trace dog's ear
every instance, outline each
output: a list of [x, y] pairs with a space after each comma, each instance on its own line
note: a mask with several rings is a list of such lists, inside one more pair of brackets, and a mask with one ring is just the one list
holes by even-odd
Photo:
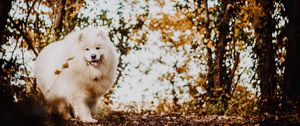
[[110, 39], [107, 37], [109, 37], [107, 32], [103, 30], [99, 30], [97, 34], [98, 37], [100, 37], [105, 40]]
[[84, 35], [82, 33], [79, 33], [78, 39], [80, 43], [83, 39], [84, 37]]

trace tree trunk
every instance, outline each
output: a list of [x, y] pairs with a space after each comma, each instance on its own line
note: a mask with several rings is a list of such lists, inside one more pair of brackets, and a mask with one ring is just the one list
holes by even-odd
[[258, 78], [260, 81], [260, 91], [261, 95], [260, 106], [260, 111], [261, 115], [267, 115], [265, 122], [268, 124], [272, 124], [273, 120], [273, 119], [268, 117], [271, 115], [275, 114], [275, 105], [273, 97], [275, 95], [274, 91], [277, 83], [276, 78], [275, 54], [275, 51], [272, 44], [272, 35], [274, 28], [274, 26], [271, 14], [273, 11], [273, 6], [272, 1], [266, 0], [258, 0], [257, 3], [261, 10], [260, 14], [254, 15], [254, 23], [256, 41], [255, 45], [255, 49], [258, 60], [257, 70]]
[[7, 19], [8, 13], [11, 8], [11, 6], [12, 0], [2, 0], [0, 6], [0, 30], [1, 42], [1, 46], [4, 42], [3, 43], [2, 39], [4, 32], [5, 26], [7, 22]]
[[64, 17], [65, 14], [66, 0], [59, 0], [59, 5], [58, 10], [55, 17], [54, 30], [54, 40], [57, 40], [59, 37], [62, 30]]
[[226, 22], [222, 22], [220, 25], [219, 30], [220, 32], [219, 39], [216, 46], [216, 56], [214, 68], [214, 72], [213, 81], [214, 79], [213, 87], [216, 89], [222, 87], [223, 83], [223, 79], [222, 79], [224, 75], [223, 74], [222, 70], [227, 68], [223, 68], [225, 48], [226, 44], [226, 36], [228, 32], [228, 23]]
[[[205, 40], [207, 40], [203, 43], [206, 44], [207, 54], [206, 53], [207, 61], [207, 77], [208, 83], [206, 89], [210, 96], [211, 96], [213, 92], [212, 92], [211, 88], [213, 87], [213, 61], [212, 57], [213, 51], [212, 53], [211, 47], [210, 47], [207, 45], [212, 43], [211, 36], [211, 29], [209, 29], [209, 24], [210, 22], [208, 14], [208, 5], [207, 0], [204, 0], [203, 2], [205, 9], [204, 11], [205, 15]], [[198, 1], [198, 7], [200, 8], [201, 1], [199, 0]]]
[[[11, 110], [12, 110], [14, 101], [13, 94], [14, 94], [12, 85], [10, 85], [10, 78], [7, 78], [7, 76], [10, 76], [6, 71], [7, 68], [10, 67], [10, 63], [9, 65], [5, 65], [5, 63], [7, 63], [6, 59], [2, 59], [1, 57], [0, 62], [1, 66], [0, 71], [0, 112], [0, 122], [5, 122], [9, 116], [7, 116]], [[0, 6], [0, 45], [1, 49], [0, 53], [4, 53], [1, 51], [3, 50], [2, 46], [7, 42], [4, 38], [5, 31], [5, 27], [7, 23], [7, 19], [9, 11], [10, 11], [11, 7], [12, 0], [2, 0]]]
[[286, 88], [284, 91], [285, 94], [288, 102], [286, 102], [290, 104], [287, 108], [291, 111], [295, 111], [295, 110], [299, 112], [300, 93], [300, 78], [299, 80], [300, 74], [300, 26], [299, 21], [300, 23], [300, 18], [298, 14], [300, 13], [300, 1], [298, 0], [287, 0], [288, 2], [288, 6], [286, 7], [288, 11], [288, 17], [289, 21], [288, 28], [288, 39], [287, 56], [285, 74], [285, 82]]

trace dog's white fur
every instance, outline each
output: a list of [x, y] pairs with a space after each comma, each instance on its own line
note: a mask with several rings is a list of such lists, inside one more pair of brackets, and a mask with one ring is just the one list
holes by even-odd
[[[74, 111], [74, 115], [84, 122], [97, 122], [92, 117], [91, 113], [95, 110], [95, 106], [98, 99], [108, 91], [112, 86], [115, 79], [117, 68], [118, 58], [115, 47], [108, 37], [108, 35], [106, 31], [102, 29], [88, 27], [81, 30], [70, 33], [62, 40], [50, 44], [43, 49], [38, 56], [35, 63], [35, 74], [37, 79], [37, 83], [42, 92], [45, 96], [48, 102], [53, 103], [64, 116], [66, 118], [70, 118], [69, 113], [65, 106], [71, 105]], [[55, 101], [62, 101], [60, 102], [54, 102]]]

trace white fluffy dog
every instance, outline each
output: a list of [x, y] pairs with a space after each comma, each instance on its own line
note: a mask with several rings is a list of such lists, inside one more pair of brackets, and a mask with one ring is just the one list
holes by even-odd
[[74, 115], [84, 122], [94, 122], [98, 121], [92, 118], [92, 114], [94, 110], [98, 99], [108, 91], [112, 86], [115, 79], [117, 68], [118, 59], [115, 47], [108, 37], [108, 35], [104, 30], [88, 27], [81, 30], [73, 32], [66, 36], [63, 40], [52, 43], [45, 47], [40, 53], [35, 62], [35, 73], [37, 80], [38, 87], [39, 87], [49, 103], [56, 107], [57, 111], [66, 119], [71, 118], [70, 113], [67, 109], [70, 104], [73, 109]]

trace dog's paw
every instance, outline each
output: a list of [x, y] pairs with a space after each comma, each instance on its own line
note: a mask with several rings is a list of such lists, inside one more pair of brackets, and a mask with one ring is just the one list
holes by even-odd
[[94, 119], [91, 117], [86, 117], [79, 119], [84, 122], [95, 123], [99, 121], [95, 119]]

